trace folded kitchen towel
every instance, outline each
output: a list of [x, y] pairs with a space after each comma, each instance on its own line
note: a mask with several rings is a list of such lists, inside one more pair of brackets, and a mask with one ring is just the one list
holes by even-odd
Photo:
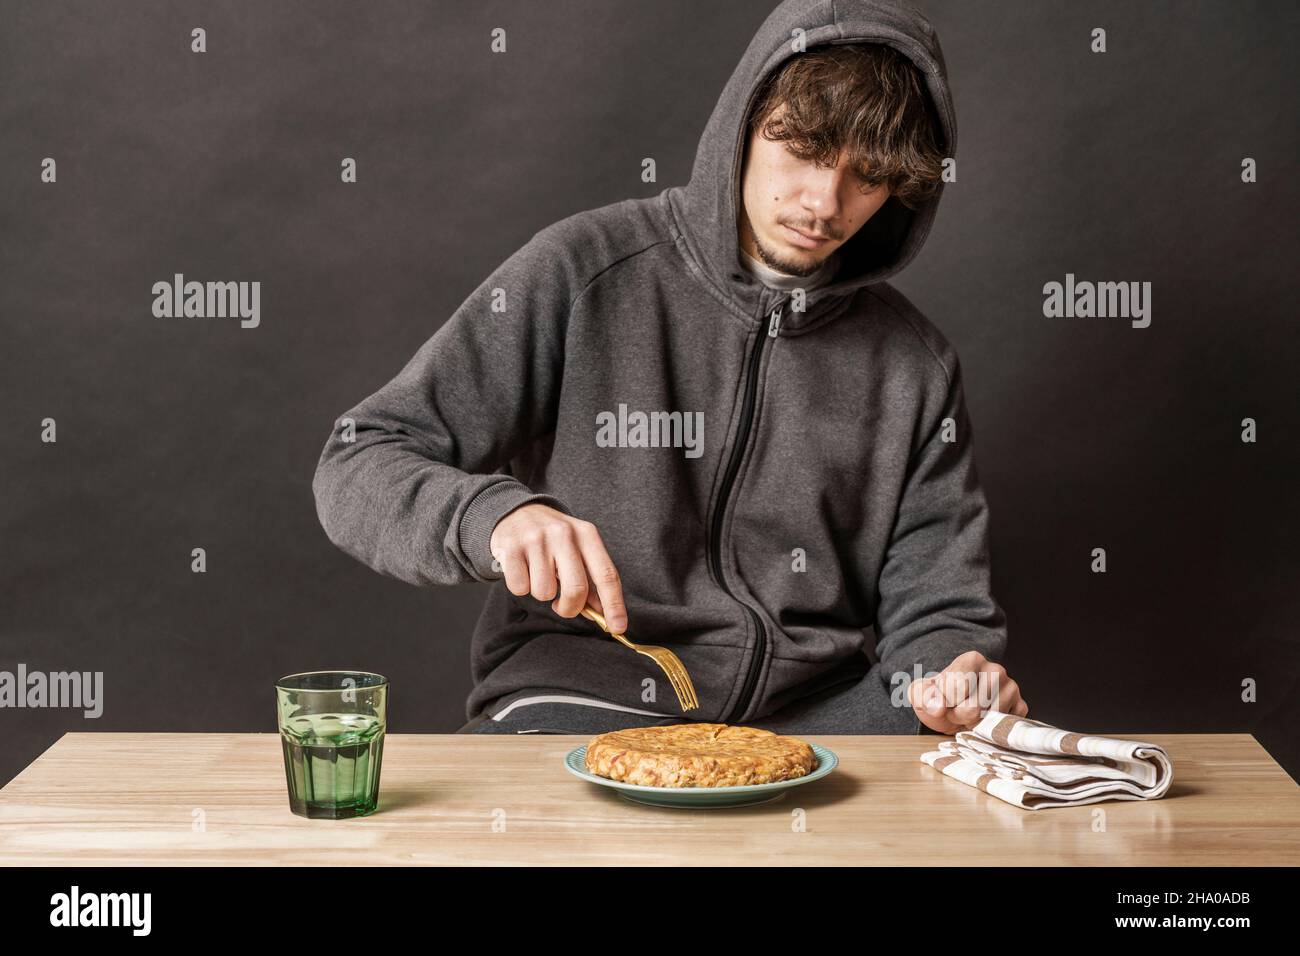
[[1172, 781], [1172, 764], [1165, 750], [1156, 744], [1068, 732], [1040, 722], [990, 710], [972, 730], [957, 732], [955, 740], [940, 743], [937, 750], [922, 754], [920, 760], [943, 773], [1016, 806], [1032, 810], [1051, 807], [1076, 806], [1108, 800], [1133, 800], [1156, 799], [1164, 795]]

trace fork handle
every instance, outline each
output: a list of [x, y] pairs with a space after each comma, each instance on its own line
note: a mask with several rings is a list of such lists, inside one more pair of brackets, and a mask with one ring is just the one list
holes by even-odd
[[598, 624], [602, 630], [609, 631], [608, 626], [603, 616], [597, 611], [588, 605], [581, 610], [581, 615]]
[[623, 634], [611, 631], [605, 619], [602, 614], [589, 606], [586, 606], [580, 613], [585, 617], [594, 622], [604, 631], [617, 641], [634, 650], [637, 650], [634, 644], [627, 639]]

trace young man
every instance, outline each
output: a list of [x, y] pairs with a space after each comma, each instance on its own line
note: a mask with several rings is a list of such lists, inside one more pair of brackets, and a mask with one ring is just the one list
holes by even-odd
[[[987, 506], [977, 477], [958, 357], [943, 335], [886, 281], [916, 256], [935, 218], [943, 159], [954, 154], [955, 124], [938, 37], [911, 8], [864, 0], [785, 0], [763, 24], [728, 82], [703, 133], [689, 185], [583, 212], [542, 229], [481, 284], [392, 381], [340, 418], [322, 454], [313, 485], [320, 520], [332, 542], [379, 572], [419, 585], [494, 581], [473, 638], [467, 732], [586, 732], [691, 720], [738, 723], [792, 733], [951, 733], [974, 724], [983, 708], [1024, 715], [1028, 708], [997, 661], [1006, 649], [1006, 618], [990, 592]], [[684, 661], [701, 707], [684, 716], [663, 673], [578, 614], [588, 602], [634, 642], [668, 646]]]

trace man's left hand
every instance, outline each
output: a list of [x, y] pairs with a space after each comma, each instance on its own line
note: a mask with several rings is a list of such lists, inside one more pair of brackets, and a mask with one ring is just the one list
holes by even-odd
[[953, 735], [962, 730], [969, 730], [981, 720], [985, 711], [990, 710], [1021, 716], [1028, 715], [1028, 706], [1021, 696], [1016, 682], [1010, 679], [1002, 665], [988, 660], [979, 652], [972, 650], [959, 655], [937, 676], [911, 681], [908, 687], [908, 700], [922, 723], [939, 734]]

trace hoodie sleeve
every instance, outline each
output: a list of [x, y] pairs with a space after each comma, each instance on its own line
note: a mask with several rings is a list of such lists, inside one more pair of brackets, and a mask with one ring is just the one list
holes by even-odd
[[320, 457], [312, 484], [318, 517], [328, 537], [338, 547], [380, 573], [418, 586], [498, 580], [503, 574], [493, 570], [489, 542], [495, 524], [510, 511], [534, 501], [571, 514], [562, 500], [534, 492], [502, 467], [528, 444], [554, 430], [565, 334], [574, 285], [554, 226], [540, 231], [487, 278], [391, 381], [338, 418]]
[[[978, 649], [988, 660], [999, 661], [1004, 656], [1007, 640], [1005, 615], [992, 596], [988, 538], [989, 514], [974, 462], [971, 425], [965, 404], [960, 364], [953, 352], [943, 406], [936, 419], [928, 423], [921, 447], [914, 453], [880, 578], [877, 618], [878, 652], [886, 682], [902, 671], [913, 679], [915, 663], [921, 664], [921, 675], [941, 671], [962, 653]], [[948, 418], [955, 422], [955, 439], [944, 442], [944, 424]]]

